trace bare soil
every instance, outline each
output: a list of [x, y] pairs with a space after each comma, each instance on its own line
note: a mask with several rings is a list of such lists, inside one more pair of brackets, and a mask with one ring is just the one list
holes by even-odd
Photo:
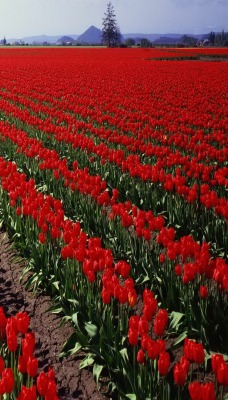
[[10, 241], [6, 233], [0, 230], [0, 304], [4, 309], [7, 317], [14, 315], [20, 311], [26, 311], [31, 318], [30, 329], [35, 332], [36, 342], [36, 355], [39, 361], [39, 366], [40, 370], [47, 371], [49, 366], [53, 368], [56, 374], [56, 377], [59, 397], [63, 400], [79, 399], [90, 400], [106, 400], [110, 398], [105, 395], [98, 391], [98, 390], [91, 371], [85, 369], [79, 370], [79, 364], [85, 354], [82, 353], [63, 359], [58, 356], [62, 348], [64, 343], [73, 331], [73, 328], [69, 325], [60, 326], [61, 318], [55, 314], [46, 311], [51, 307], [51, 300], [48, 295], [35, 294], [25, 290], [24, 285], [19, 283], [20, 275], [23, 268], [22, 263], [15, 262], [15, 250], [12, 250]]

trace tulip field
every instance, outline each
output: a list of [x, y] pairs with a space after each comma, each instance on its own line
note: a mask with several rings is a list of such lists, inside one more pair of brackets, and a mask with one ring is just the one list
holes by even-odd
[[[52, 312], [62, 314], [63, 320], [72, 322], [74, 332], [63, 346], [61, 357], [67, 357], [82, 350], [86, 353], [80, 368], [90, 368], [100, 389], [105, 382], [112, 398], [136, 400], [228, 400], [228, 266], [227, 262], [228, 182], [228, 49], [200, 48], [193, 49], [19, 48], [4, 48], [0, 50], [0, 221], [21, 254], [28, 260], [20, 279], [25, 281], [28, 289], [47, 290], [53, 300]], [[0, 400], [57, 399], [56, 386], [52, 369], [38, 373], [32, 354], [16, 353], [17, 336], [29, 335], [27, 317], [22, 314], [7, 322], [2, 308], [0, 316]]]

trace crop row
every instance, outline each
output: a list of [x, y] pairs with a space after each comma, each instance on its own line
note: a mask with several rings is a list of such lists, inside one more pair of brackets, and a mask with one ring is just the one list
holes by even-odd
[[[164, 163], [158, 162], [156, 167], [141, 164], [142, 171], [139, 175], [140, 167], [139, 157], [131, 155], [125, 158], [123, 151], [110, 149], [104, 144], [96, 145], [91, 139], [85, 140], [83, 133], [77, 134], [72, 134], [66, 129], [61, 126], [58, 130], [55, 125], [51, 128], [49, 122], [48, 127], [42, 124], [42, 120], [37, 117], [34, 123], [34, 117], [19, 111], [15, 113], [15, 109], [11, 106], [10, 111], [15, 117], [19, 117], [27, 123], [37, 126], [41, 126], [43, 132], [51, 133], [54, 138], [53, 144], [48, 143], [49, 134], [45, 144], [50, 147], [56, 148], [57, 144], [55, 138], [60, 144], [57, 149], [72, 162], [75, 156], [74, 151], [71, 146], [86, 150], [86, 152], [92, 154], [89, 160], [90, 162], [95, 154], [96, 158], [94, 167], [90, 166], [91, 171], [97, 170], [102, 173], [102, 170], [106, 169], [103, 175], [109, 175], [110, 185], [120, 184], [123, 180], [121, 192], [127, 191], [132, 201], [139, 205], [144, 207], [153, 205], [153, 209], [157, 212], [167, 210], [170, 219], [173, 225], [177, 225], [181, 226], [181, 221], [185, 215], [186, 221], [190, 220], [189, 215], [194, 216], [195, 220], [192, 221], [193, 229], [198, 226], [198, 238], [210, 240], [214, 243], [216, 242], [215, 235], [220, 244], [220, 248], [224, 249], [225, 245], [224, 238], [217, 230], [225, 226], [225, 221], [220, 220], [219, 227], [210, 211], [207, 213], [206, 209], [211, 210], [227, 218], [227, 202], [224, 197], [219, 198], [214, 190], [210, 189], [209, 185], [204, 183], [200, 186], [195, 183], [192, 188], [186, 185], [186, 179], [182, 174], [181, 161], [174, 177], [169, 173], [166, 174], [163, 168]], [[215, 176], [221, 184], [226, 185], [226, 178], [227, 168], [223, 167], [215, 172]], [[171, 192], [175, 189], [185, 200], [179, 201], [181, 205], [182, 211], [174, 212], [174, 203], [176, 207], [176, 199]], [[139, 183], [131, 186], [127, 187], [127, 180], [136, 178], [139, 177]], [[114, 166], [109, 167], [110, 162], [117, 165], [116, 177], [111, 172]], [[150, 193], [153, 189], [153, 196], [145, 198], [145, 189]], [[163, 204], [159, 206], [157, 199], [163, 197]], [[127, 177], [117, 168], [122, 165], [122, 171], [126, 171]], [[207, 169], [207, 174], [211, 173], [212, 167], [203, 167]], [[99, 169], [97, 160], [97, 156], [102, 161]], [[31, 135], [31, 125], [27, 127], [27, 131]], [[204, 182], [206, 178], [206, 170], [202, 176]], [[38, 132], [32, 133], [35, 136], [42, 134]], [[202, 203], [206, 208], [198, 208]], [[185, 205], [186, 200], [189, 203], [189, 207]], [[71, 144], [69, 145], [64, 146], [64, 142]], [[152, 183], [148, 181], [149, 177], [152, 181]], [[186, 216], [187, 207], [189, 211]], [[140, 183], [142, 179], [144, 182]], [[191, 227], [189, 229], [191, 233]]]
[[[227, 181], [226, 146], [225, 134], [227, 124], [225, 108], [218, 108], [225, 103], [226, 93], [219, 80], [226, 68], [216, 63], [207, 67], [215, 73], [214, 86], [205, 86], [209, 81], [203, 76], [198, 95], [195, 89], [198, 78], [194, 75], [203, 65], [189, 67], [192, 83], [184, 75], [182, 81], [177, 78], [177, 64], [173, 63], [172, 76], [162, 84], [161, 79], [167, 71], [168, 65], [137, 58], [139, 54], [146, 56], [143, 50], [136, 49], [115, 60], [113, 52], [108, 60], [100, 50], [90, 53], [62, 51], [26, 52], [18, 62], [16, 51], [4, 59], [4, 64], [17, 60], [13, 74], [11, 66], [2, 79], [0, 135], [1, 144], [0, 149], [1, 215], [17, 246], [30, 260], [23, 277], [30, 269], [33, 273], [26, 285], [35, 288], [46, 286], [54, 299], [53, 312], [65, 312], [65, 320], [71, 320], [75, 327], [75, 332], [65, 344], [62, 355], [68, 356], [82, 348], [88, 352], [81, 366], [92, 366], [97, 382], [105, 366], [108, 372], [111, 388], [117, 387], [120, 398], [143, 399], [199, 398], [203, 400], [222, 398], [228, 382], [228, 366], [226, 362], [227, 336], [227, 307], [228, 269], [225, 261], [227, 204], [225, 197]], [[196, 101], [205, 93], [204, 108]], [[212, 370], [213, 382], [207, 383], [207, 374]], [[126, 71], [132, 72], [126, 84]], [[188, 102], [183, 96], [189, 90]], [[110, 69], [110, 63], [115, 63], [115, 68]], [[26, 65], [29, 58], [30, 72]], [[178, 347], [180, 356], [175, 355]], [[50, 59], [53, 69], [50, 73]], [[206, 197], [210, 203], [204, 204]], [[179, 192], [181, 186], [185, 193]]]

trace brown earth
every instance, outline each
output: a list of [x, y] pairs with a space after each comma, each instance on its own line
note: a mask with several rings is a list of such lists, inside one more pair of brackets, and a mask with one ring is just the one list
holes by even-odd
[[51, 300], [47, 295], [37, 294], [25, 290], [24, 285], [19, 283], [20, 275], [23, 268], [23, 263], [19, 263], [14, 260], [15, 250], [12, 250], [10, 241], [6, 233], [0, 231], [0, 304], [3, 308], [7, 317], [14, 315], [20, 311], [26, 311], [31, 318], [30, 327], [35, 334], [36, 340], [36, 356], [39, 361], [39, 366], [40, 370], [47, 371], [49, 366], [53, 368], [56, 374], [57, 385], [59, 398], [63, 400], [83, 399], [86, 400], [106, 400], [110, 398], [99, 392], [90, 370], [83, 369], [79, 370], [79, 365], [85, 353], [81, 353], [64, 359], [59, 359], [58, 355], [61, 351], [62, 347], [64, 343], [73, 331], [71, 325], [65, 325], [60, 327], [61, 318], [55, 314], [46, 311], [51, 307]]

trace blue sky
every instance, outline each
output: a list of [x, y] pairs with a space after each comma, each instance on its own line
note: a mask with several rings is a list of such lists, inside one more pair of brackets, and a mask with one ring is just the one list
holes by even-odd
[[[112, 3], [114, 7], [117, 22], [122, 33], [190, 33], [197, 34], [223, 30], [228, 31], [228, 0], [113, 0]], [[102, 29], [102, 19], [107, 7], [108, 0], [0, 0], [0, 39], [4, 37], [9, 38], [21, 38], [25, 36], [42, 35], [82, 34], [91, 24]]]

